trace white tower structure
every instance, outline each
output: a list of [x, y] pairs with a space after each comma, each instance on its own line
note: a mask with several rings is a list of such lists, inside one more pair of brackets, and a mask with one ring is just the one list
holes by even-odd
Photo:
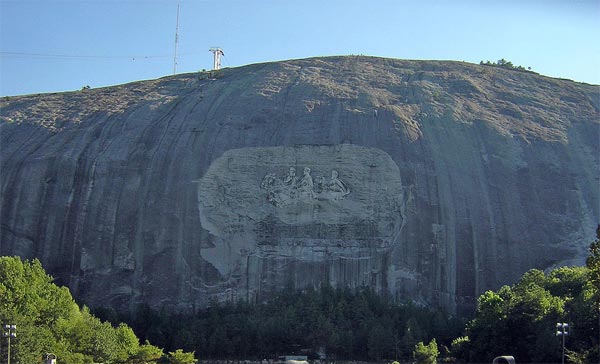
[[221, 56], [224, 56], [224, 53], [222, 49], [217, 47], [213, 47], [208, 50], [213, 53], [214, 57], [213, 66], [213, 70], [219, 70], [221, 66]]

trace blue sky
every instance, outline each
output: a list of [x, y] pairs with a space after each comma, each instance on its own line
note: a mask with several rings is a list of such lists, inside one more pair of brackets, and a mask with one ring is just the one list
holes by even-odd
[[[545, 75], [600, 85], [600, 0], [459, 0], [451, 1], [429, 0], [416, 1], [390, 0], [302, 0], [180, 0], [178, 74], [212, 68], [212, 54], [207, 50], [215, 45], [224, 49], [223, 67], [233, 67], [253, 63], [317, 56], [357, 54], [406, 59], [456, 60], [477, 63], [482, 60], [506, 59]], [[0, 0], [0, 95], [9, 95], [76, 90], [87, 84], [94, 88], [173, 74], [173, 61], [177, 0]]]

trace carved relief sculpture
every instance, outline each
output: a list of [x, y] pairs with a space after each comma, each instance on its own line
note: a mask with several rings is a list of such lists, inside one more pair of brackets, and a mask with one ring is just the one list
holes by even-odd
[[342, 180], [338, 178], [338, 173], [336, 170], [332, 170], [331, 174], [331, 178], [327, 185], [327, 191], [331, 199], [336, 200], [340, 200], [344, 198], [350, 193], [349, 187]]
[[308, 202], [316, 200], [321, 201], [340, 201], [350, 194], [350, 189], [346, 183], [339, 178], [339, 173], [335, 170], [331, 170], [331, 179], [327, 181], [324, 176], [318, 176], [315, 183], [311, 175], [311, 168], [305, 167], [303, 171], [303, 175], [299, 180], [296, 174], [296, 168], [290, 167], [288, 174], [283, 180], [273, 173], [267, 173], [259, 186], [267, 191], [266, 200], [274, 206], [280, 207], [300, 201], [304, 202]]

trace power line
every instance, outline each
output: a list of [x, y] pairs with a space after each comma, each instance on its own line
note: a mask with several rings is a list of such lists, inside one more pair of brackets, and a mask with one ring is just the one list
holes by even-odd
[[[117, 55], [113, 56], [95, 55], [86, 55], [64, 54], [37, 53], [23, 52], [0, 52], [0, 57], [4, 58], [8, 57], [35, 58], [50, 58], [73, 59], [133, 59], [131, 60], [140, 59], [163, 58], [171, 58], [172, 55]], [[197, 55], [199, 53], [187, 53], [185, 54], [180, 54], [180, 56]]]

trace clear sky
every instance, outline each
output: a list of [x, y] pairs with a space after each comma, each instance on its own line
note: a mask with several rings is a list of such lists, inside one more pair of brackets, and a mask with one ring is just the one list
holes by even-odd
[[[545, 75], [600, 85], [600, 0], [424, 0], [420, 1], [388, 0], [180, 0], [178, 74], [212, 68], [212, 55], [207, 49], [219, 45], [224, 51], [223, 67], [233, 67], [253, 63], [317, 56], [358, 54], [405, 59], [456, 60], [477, 63], [482, 60], [506, 59]], [[177, 7], [178, 0], [0, 0], [0, 95], [10, 95], [75, 90], [89, 84], [92, 88], [172, 75]]]

